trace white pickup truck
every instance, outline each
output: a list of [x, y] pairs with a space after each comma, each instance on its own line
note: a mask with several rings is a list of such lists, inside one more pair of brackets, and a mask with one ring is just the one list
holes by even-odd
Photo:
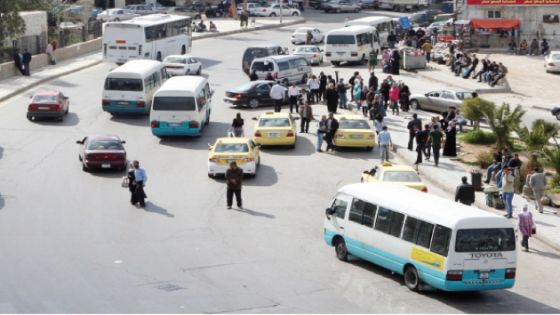
[[395, 11], [403, 11], [415, 9], [423, 9], [427, 8], [428, 4], [428, 0], [379, 0], [378, 5], [379, 8], [392, 10]]

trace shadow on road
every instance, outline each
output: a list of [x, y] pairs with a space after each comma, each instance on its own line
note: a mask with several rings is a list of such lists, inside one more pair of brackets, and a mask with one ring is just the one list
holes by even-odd
[[529, 255], [530, 254], [537, 254], [537, 255], [553, 259], [560, 259], [560, 255], [557, 254], [552, 252], [546, 252], [535, 249], [530, 249]]
[[233, 208], [231, 209], [239, 212], [248, 214], [254, 216], [259, 217], [263, 217], [269, 219], [274, 219], [275, 217], [274, 215], [266, 213], [248, 209], [245, 208], [241, 209], [235, 208]]
[[208, 150], [208, 144], [214, 144], [217, 138], [227, 137], [227, 132], [230, 128], [230, 124], [225, 123], [221, 122], [213, 122], [211, 121], [209, 125], [205, 127], [203, 131], [201, 136], [189, 137], [160, 137], [159, 143], [163, 145], [183, 149]]
[[149, 127], [150, 123], [149, 122], [149, 116], [147, 115], [143, 115], [123, 114], [112, 114], [110, 120], [115, 122], [122, 123], [130, 125], [143, 127], [144, 126]]
[[144, 211], [152, 213], [154, 213], [166, 216], [170, 218], [174, 218], [176, 216], [175, 215], [171, 213], [166, 209], [157, 205], [152, 202], [148, 201], [145, 206]]
[[32, 122], [33, 123], [44, 126], [64, 126], [62, 127], [71, 126], [75, 126], [79, 124], [80, 120], [77, 114], [73, 112], [69, 112], [64, 118], [62, 122], [56, 119], [50, 118], [34, 118]]
[[270, 154], [282, 156], [309, 156], [315, 152], [315, 144], [311, 142], [311, 140], [303, 136], [298, 136], [296, 141], [296, 145], [295, 149], [288, 148], [287, 146], [262, 146], [263, 152]]
[[[210, 68], [219, 64], [223, 62], [222, 61], [213, 59], [208, 59], [199, 57], [195, 57], [202, 63], [202, 70], [204, 73], [204, 70]], [[208, 78], [208, 74], [204, 77]]]
[[59, 79], [49, 83], [52, 85], [61, 87], [65, 87], [70, 88], [77, 87], [78, 85], [65, 80]]
[[4, 158], [3, 157], [3, 152], [4, 150], [2, 146], [0, 146], [0, 159]]
[[4, 207], [5, 203], [5, 201], [1, 193], [0, 194], [0, 210]]

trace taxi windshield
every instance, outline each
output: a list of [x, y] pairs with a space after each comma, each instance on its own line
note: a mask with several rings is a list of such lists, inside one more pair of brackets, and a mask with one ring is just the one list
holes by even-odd
[[288, 118], [264, 118], [259, 121], [259, 127], [289, 127], [290, 123]]
[[419, 177], [415, 172], [409, 171], [385, 171], [383, 177], [383, 181], [388, 182], [421, 182], [420, 178]]
[[216, 153], [231, 152], [247, 153], [249, 150], [248, 145], [244, 143], [220, 143], [218, 144], [217, 144], [214, 150]]
[[354, 119], [341, 119], [339, 122], [339, 129], [370, 129], [370, 127], [366, 120]]

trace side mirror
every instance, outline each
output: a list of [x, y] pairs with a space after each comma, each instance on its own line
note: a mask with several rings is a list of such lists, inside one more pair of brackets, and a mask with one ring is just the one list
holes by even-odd
[[81, 140], [77, 140], [76, 143], [79, 144], [83, 144], [83, 141]]
[[252, 117], [251, 119], [255, 121], [259, 120], [256, 118], [258, 117]]
[[212, 97], [213, 96], [215, 91], [213, 90], [212, 89], [209, 93], [209, 97]]
[[125, 144], [126, 142], [127, 141], [123, 140], [122, 139], [121, 144]]
[[368, 174], [369, 176], [370, 172], [371, 171], [366, 170], [365, 171], [364, 169], [363, 174]]
[[326, 218], [330, 220], [330, 216], [336, 213], [336, 209], [329, 207], [330, 208], [326, 208], [325, 212]]

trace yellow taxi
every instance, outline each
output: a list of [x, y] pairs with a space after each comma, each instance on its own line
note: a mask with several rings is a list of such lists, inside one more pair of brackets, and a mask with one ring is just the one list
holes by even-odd
[[338, 120], [339, 126], [334, 138], [334, 143], [336, 147], [363, 147], [370, 151], [375, 147], [376, 143], [374, 130], [370, 126], [367, 119], [361, 115], [335, 115], [335, 118]]
[[287, 145], [295, 149], [296, 139], [296, 123], [289, 113], [275, 112], [266, 112], [259, 117], [255, 127], [253, 140], [259, 144], [268, 146], [283, 145]]
[[402, 185], [425, 192], [429, 192], [426, 186], [422, 181], [417, 172], [412, 167], [405, 165], [394, 165], [388, 162], [384, 162], [383, 164], [375, 167], [369, 171], [364, 171], [361, 178], [361, 182], [389, 182]]
[[213, 177], [219, 174], [225, 174], [228, 168], [230, 163], [235, 161], [238, 166], [243, 170], [244, 174], [247, 174], [251, 176], [256, 176], [257, 170], [260, 163], [260, 145], [248, 138], [243, 138], [225, 137], [223, 138], [218, 138], [213, 145], [209, 145], [208, 166], [208, 176]]

